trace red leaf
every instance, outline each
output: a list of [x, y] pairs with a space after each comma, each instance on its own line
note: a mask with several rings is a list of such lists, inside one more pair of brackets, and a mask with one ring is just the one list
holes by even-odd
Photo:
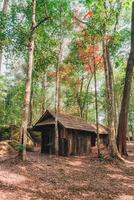
[[87, 64], [84, 66], [85, 71], [89, 72], [90, 74], [92, 72], [92, 68], [91, 65]]
[[85, 53], [82, 51], [79, 52], [79, 57], [82, 58], [85, 56]]
[[89, 47], [88, 50], [89, 53], [94, 53], [94, 47]]
[[87, 17], [92, 17], [93, 16], [93, 12], [92, 11], [88, 11], [84, 17], [84, 19]]

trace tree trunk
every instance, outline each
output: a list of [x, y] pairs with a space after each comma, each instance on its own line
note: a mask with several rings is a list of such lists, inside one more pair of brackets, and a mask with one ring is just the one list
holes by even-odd
[[[3, 2], [3, 6], [2, 11], [5, 15], [6, 14], [8, 6], [9, 0], [4, 0]], [[0, 53], [0, 75], [2, 72], [2, 56], [3, 52], [1, 48]]]
[[84, 112], [85, 110], [87, 97], [89, 88], [93, 75], [92, 74], [88, 81], [86, 88], [85, 95], [84, 93], [84, 98], [81, 98], [83, 94], [82, 95], [84, 83], [84, 75], [81, 80], [81, 85], [80, 90], [81, 91], [77, 92], [76, 96], [77, 100], [77, 102], [79, 109], [80, 117], [83, 118], [84, 118]]
[[46, 89], [47, 79], [47, 75], [45, 72], [45, 74], [42, 81], [42, 113], [43, 115], [46, 109]]
[[4, 0], [3, 3], [3, 8], [2, 10], [5, 14], [7, 11], [9, 0]]
[[61, 60], [61, 56], [62, 42], [60, 44], [57, 63], [56, 72], [56, 84], [55, 99], [55, 153], [57, 156], [59, 151], [59, 147], [58, 132], [58, 114], [60, 111], [60, 93], [59, 95], [60, 91], [60, 65], [59, 67]]
[[88, 81], [88, 83], [86, 89], [86, 90], [83, 101], [80, 103], [82, 104], [81, 109], [81, 117], [84, 118], [83, 113], [85, 109], [86, 103], [87, 98], [88, 94], [89, 87], [93, 76], [91, 74], [91, 76]]
[[117, 139], [117, 134], [118, 130], [117, 132], [118, 128], [118, 124], [119, 114], [120, 109], [119, 111], [120, 107], [119, 101], [118, 97], [119, 99], [118, 94], [115, 93], [115, 105], [116, 109], [115, 107], [116, 117], [116, 137]]
[[33, 82], [32, 80], [31, 87], [31, 92], [30, 97], [29, 110], [29, 119], [28, 126], [31, 126], [32, 125], [33, 113]]
[[[118, 122], [117, 117], [117, 113], [116, 100], [115, 91], [114, 94], [114, 105], [115, 119], [115, 138], [117, 135], [117, 120]], [[114, 84], [114, 79], [113, 81], [113, 86]]]
[[60, 28], [59, 41], [60, 41], [58, 54], [57, 57], [56, 75], [56, 82], [55, 97], [55, 154], [58, 155], [59, 153], [59, 138], [58, 123], [58, 114], [60, 111], [60, 66], [62, 58], [62, 51], [63, 39], [64, 35], [63, 37], [62, 21], [62, 4], [60, 7]]
[[59, 97], [59, 93], [60, 89], [59, 91], [60, 84], [59, 86], [60, 83], [59, 78], [59, 63], [56, 70], [56, 85], [55, 98], [55, 111], [57, 114], [60, 110]]
[[24, 161], [26, 160], [26, 148], [27, 130], [27, 126], [29, 118], [29, 107], [30, 101], [31, 87], [32, 75], [33, 63], [34, 45], [34, 29], [36, 22], [35, 23], [36, 6], [36, 0], [32, 0], [32, 19], [31, 34], [29, 40], [28, 58], [27, 74], [26, 75], [25, 92], [24, 100], [23, 111], [22, 120], [21, 131], [20, 136], [21, 134], [21, 143], [23, 146], [23, 150], [21, 154], [23, 162]]
[[118, 132], [117, 139], [117, 145], [120, 153], [123, 155], [127, 156], [127, 149], [126, 140], [128, 125], [128, 115], [129, 103], [131, 88], [133, 74], [134, 60], [134, 3], [133, 1], [132, 8], [132, 16], [131, 33], [131, 47], [130, 54], [128, 59], [126, 71], [125, 82], [124, 87], [122, 100], [121, 104], [121, 108], [119, 118]]
[[98, 158], [100, 158], [100, 141], [99, 130], [99, 126], [98, 111], [98, 105], [97, 90], [97, 83], [96, 74], [96, 70], [95, 57], [94, 60], [94, 73], [93, 71], [94, 77], [94, 82], [95, 96], [95, 103], [96, 117], [96, 124], [97, 138], [97, 144]]
[[60, 74], [59, 69], [59, 58], [58, 56], [58, 61], [56, 71], [56, 84], [55, 99], [55, 154], [58, 155], [59, 151], [59, 139], [57, 138], [59, 138], [58, 134], [59, 136], [58, 129], [58, 114], [60, 110], [59, 99], [59, 94], [60, 88], [59, 90], [60, 84], [59, 78], [60, 80], [59, 76], [60, 76], [59, 72]]
[[58, 155], [59, 151], [59, 147], [58, 132], [58, 119], [59, 105], [59, 93], [58, 95], [59, 91], [59, 63], [56, 70], [56, 84], [55, 99], [55, 154]]
[[110, 58], [108, 46], [106, 41], [103, 41], [103, 49], [104, 67], [105, 73], [106, 91], [107, 103], [107, 107], [108, 113], [107, 111], [108, 119], [108, 127], [110, 132], [109, 135], [109, 148], [111, 157], [120, 157], [117, 147], [116, 142], [115, 124], [115, 119], [114, 98], [113, 81], [113, 74], [112, 67], [110, 62]]

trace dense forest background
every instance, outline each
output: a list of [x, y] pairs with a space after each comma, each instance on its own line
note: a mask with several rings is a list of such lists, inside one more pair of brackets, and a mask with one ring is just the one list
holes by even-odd
[[[36, 27], [34, 31], [34, 45], [33, 70], [31, 84], [28, 125], [33, 124], [46, 109], [55, 109], [56, 106], [59, 111], [82, 117], [91, 122], [97, 122], [107, 126], [109, 111], [107, 97], [108, 92], [106, 83], [105, 62], [104, 52], [106, 47], [108, 57], [112, 70], [113, 78], [114, 108], [114, 115], [115, 129], [117, 129], [123, 93], [127, 62], [130, 50], [131, 20], [131, 13], [132, 1], [128, 0], [122, 1], [115, 0], [111, 1], [96, 0], [96, 1], [83, 0], [79, 1], [59, 0], [54, 0], [46, 1], [38, 0], [36, 3]], [[0, 19], [1, 19], [0, 28], [0, 118], [0, 126], [6, 126], [15, 125], [20, 127], [22, 121], [22, 117], [24, 106], [23, 106], [25, 91], [25, 82], [27, 78], [27, 72], [29, 43], [32, 33], [31, 29], [32, 19], [32, 5], [30, 0], [21, 1], [17, 0], [11, 1], [5, 0], [0, 2], [1, 6]], [[128, 132], [134, 133], [134, 79], [133, 77], [129, 103], [128, 120]], [[96, 107], [98, 117], [96, 119]], [[44, 20], [44, 16], [49, 19]]]
[[133, 73], [134, 65], [134, 1], [130, 0], [0, 0], [0, 200], [31, 200], [35, 199], [42, 200], [91, 200], [134, 200], [134, 195], [134, 77]]

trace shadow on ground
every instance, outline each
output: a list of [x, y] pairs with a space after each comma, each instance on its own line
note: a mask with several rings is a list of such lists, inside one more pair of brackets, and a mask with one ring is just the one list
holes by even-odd
[[10, 200], [45, 200], [43, 199], [52, 200], [90, 200], [133, 200], [134, 194], [134, 165], [129, 166], [129, 164], [125, 165], [121, 163], [117, 162], [111, 162], [105, 161], [101, 162], [96, 158], [95, 154], [92, 154], [92, 157], [61, 157], [40, 155], [38, 152], [28, 153], [28, 160], [24, 164], [17, 159], [12, 159], [12, 160], [1, 163], [0, 170], [0, 200], [7, 200], [10, 194]]

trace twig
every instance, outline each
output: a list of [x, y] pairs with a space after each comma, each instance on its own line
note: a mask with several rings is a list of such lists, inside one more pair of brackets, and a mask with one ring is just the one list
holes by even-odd
[[88, 25], [87, 23], [83, 21], [76, 17], [74, 18], [79, 22], [83, 24]]
[[39, 21], [36, 26], [33, 27], [32, 31], [33, 31], [37, 28], [43, 23], [49, 19], [51, 17], [45, 17]]

